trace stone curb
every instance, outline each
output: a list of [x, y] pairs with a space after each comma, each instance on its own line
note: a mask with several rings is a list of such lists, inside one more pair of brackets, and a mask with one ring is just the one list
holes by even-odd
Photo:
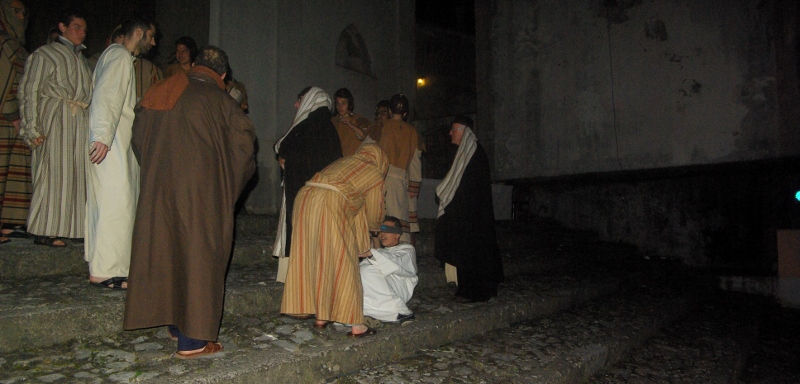
[[[42, 293], [25, 291], [18, 295], [13, 294], [15, 305], [0, 297], [0, 340], [0, 352], [12, 351], [17, 349], [51, 345], [68, 341], [80, 337], [91, 337], [114, 332], [122, 332], [121, 321], [124, 314], [124, 292], [105, 290], [89, 286], [83, 278], [67, 276], [61, 278], [63, 282], [52, 288], [44, 288]], [[276, 263], [272, 262], [268, 265], [253, 265], [232, 267], [226, 287], [225, 312], [243, 315], [273, 315], [279, 313], [283, 285], [274, 281]], [[572, 262], [570, 256], [553, 259], [544, 258], [540, 260], [510, 259], [505, 261], [504, 269], [508, 278], [524, 273], [535, 273], [560, 268]], [[438, 268], [438, 262], [430, 257], [423, 257], [418, 260], [419, 268], [419, 289], [446, 288], [442, 270]], [[25, 284], [39, 284], [38, 280], [28, 280]]]
[[397, 331], [379, 332], [378, 336], [354, 341], [345, 338], [340, 342], [308, 352], [297, 353], [253, 350], [220, 359], [208, 367], [176, 377], [155, 377], [152, 383], [262, 383], [266, 382], [297, 383], [320, 382], [350, 372], [410, 356], [420, 349], [433, 348], [481, 334], [488, 331], [507, 327], [514, 323], [552, 314], [612, 292], [619, 288], [619, 284], [615, 279], [602, 282], [584, 285], [580, 288], [549, 292], [532, 297], [532, 301], [508, 303], [492, 302], [471, 309], [444, 314], [408, 325]]
[[[38, 277], [63, 275], [84, 276], [88, 274], [87, 264], [84, 260], [84, 247], [79, 244], [72, 244], [64, 248], [54, 248], [35, 245], [28, 239], [16, 240], [12, 241], [24, 241], [24, 243], [15, 244], [11, 243], [3, 245], [0, 255], [0, 281], [6, 282]], [[265, 263], [276, 263], [270, 254], [272, 249], [272, 239], [265, 237], [260, 240], [253, 240], [247, 239], [238, 241], [234, 247], [231, 261], [232, 265], [253, 265]]]
[[[32, 238], [27, 239], [13, 239], [11, 243], [5, 244], [0, 248], [0, 281], [6, 282], [37, 277], [67, 275], [83, 276], [87, 274], [87, 267], [83, 256], [84, 249], [82, 244], [68, 241], [69, 245], [64, 248], [57, 248], [34, 245]], [[231, 265], [277, 264], [271, 254], [277, 217], [265, 215], [242, 215], [237, 218], [236, 229], [237, 233], [231, 261]], [[524, 250], [532, 245], [541, 248], [542, 243], [550, 241], [543, 236], [498, 229], [498, 241], [502, 253]], [[426, 221], [423, 225], [424, 231], [417, 235], [416, 247], [418, 255], [432, 255], [434, 251], [433, 222]]]

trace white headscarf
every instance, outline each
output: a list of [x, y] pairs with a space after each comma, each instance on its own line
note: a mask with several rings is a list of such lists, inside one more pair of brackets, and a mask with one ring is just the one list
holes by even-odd
[[445, 212], [445, 207], [451, 202], [456, 191], [459, 185], [465, 169], [477, 147], [477, 140], [470, 127], [465, 126], [463, 135], [453, 163], [445, 177], [436, 187], [436, 193], [440, 200], [437, 218], [442, 216]]
[[321, 107], [331, 108], [332, 102], [330, 96], [323, 90], [313, 86], [303, 97], [303, 99], [298, 109], [291, 127], [276, 143], [274, 147], [275, 154], [279, 152], [281, 142], [287, 137], [294, 127], [307, 118], [310, 113]]

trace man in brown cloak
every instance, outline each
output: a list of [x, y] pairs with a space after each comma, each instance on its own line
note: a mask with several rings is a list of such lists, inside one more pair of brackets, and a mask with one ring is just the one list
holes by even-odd
[[222, 351], [222, 345], [216, 342], [222, 317], [225, 275], [232, 250], [235, 202], [255, 170], [254, 151], [255, 129], [238, 104], [226, 93], [223, 81], [228, 65], [227, 54], [217, 47], [209, 46], [201, 50], [193, 68], [187, 73], [179, 73], [150, 88], [137, 109], [133, 129], [132, 146], [141, 168], [141, 188], [134, 227], [130, 275], [124, 321], [125, 330], [167, 325], [172, 336], [178, 340], [177, 358], [193, 358]]

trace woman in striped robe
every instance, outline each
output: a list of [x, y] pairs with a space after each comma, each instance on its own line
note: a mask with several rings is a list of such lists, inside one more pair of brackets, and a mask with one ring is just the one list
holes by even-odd
[[299, 316], [314, 314], [317, 320], [315, 327], [323, 328], [331, 321], [354, 325], [348, 336], [358, 337], [375, 333], [363, 324], [363, 295], [359, 270], [358, 254], [370, 248], [369, 231], [378, 231], [383, 217], [384, 178], [388, 169], [388, 160], [381, 149], [375, 144], [363, 144], [355, 155], [339, 159], [318, 173], [300, 190], [295, 201], [293, 216], [293, 228], [288, 273], [284, 289], [281, 313]]

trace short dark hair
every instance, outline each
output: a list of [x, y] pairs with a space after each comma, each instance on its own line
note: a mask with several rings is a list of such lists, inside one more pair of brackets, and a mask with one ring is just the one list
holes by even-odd
[[117, 38], [121, 36], [124, 36], [121, 26], [117, 26], [112, 33], [111, 38], [111, 42], [112, 42]]
[[376, 109], [383, 107], [385, 107], [388, 109], [390, 109], [390, 105], [389, 100], [380, 100], [376, 106]]
[[409, 107], [409, 102], [407, 98], [401, 93], [391, 96], [389, 103], [390, 103], [390, 109], [393, 114], [397, 114], [402, 115], [408, 113]]
[[175, 42], [175, 46], [177, 49], [177, 45], [184, 45], [190, 52], [190, 59], [193, 64], [198, 56], [199, 51], [198, 47], [195, 41], [192, 37], [188, 36], [180, 36]]
[[309, 92], [312, 87], [310, 86], [304, 88], [297, 94], [297, 98], [298, 100], [302, 98]]
[[123, 22], [121, 26], [121, 31], [124, 36], [128, 37], [132, 36], [136, 29], [140, 29], [145, 33], [156, 25], [148, 19], [141, 17], [139, 18], [135, 18], [129, 19]]
[[216, 73], [221, 76], [227, 72], [229, 66], [227, 53], [218, 47], [210, 45], [201, 48], [195, 62], [195, 65], [203, 66], [213, 70]]
[[[71, 9], [65, 9], [60, 12], [58, 21], [68, 27], [74, 19], [78, 18], [86, 20], [84, 14], [79, 10], [69, 8]], [[61, 31], [57, 29], [58, 33]]]
[[[351, 92], [346, 88], [339, 88], [334, 94], [334, 103], [336, 98], [346, 98], [348, 101], [348, 111], [351, 112], [354, 110], [354, 98]], [[333, 113], [336, 114], [339, 113], [334, 109]]]
[[402, 224], [401, 220], [396, 217], [388, 215], [386, 215], [383, 221], [385, 222], [387, 221], [392, 222], [393, 226], [398, 228], [402, 228]]

